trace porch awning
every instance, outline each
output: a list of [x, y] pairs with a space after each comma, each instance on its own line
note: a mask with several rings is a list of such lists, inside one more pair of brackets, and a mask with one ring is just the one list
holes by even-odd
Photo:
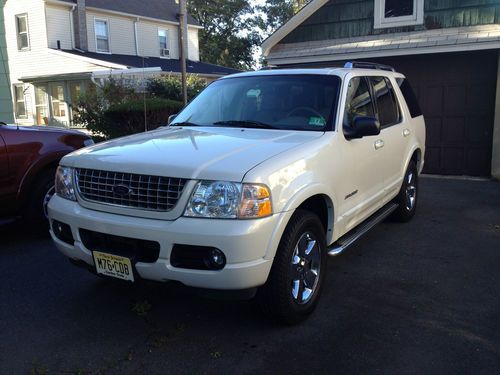
[[28, 83], [42, 83], [58, 81], [73, 80], [81, 80], [85, 79], [90, 80], [92, 76], [92, 72], [83, 72], [79, 73], [56, 74], [48, 75], [30, 76], [22, 77], [19, 79], [21, 82]]

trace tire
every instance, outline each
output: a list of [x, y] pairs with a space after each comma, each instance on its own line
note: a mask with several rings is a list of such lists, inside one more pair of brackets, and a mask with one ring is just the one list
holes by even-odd
[[305, 319], [314, 311], [319, 299], [327, 271], [327, 253], [324, 229], [318, 216], [308, 211], [298, 209], [294, 214], [281, 239], [268, 280], [264, 286], [260, 288], [258, 295], [259, 302], [264, 312], [278, 322], [290, 325], [299, 323]]
[[33, 193], [29, 199], [23, 213], [24, 219], [31, 223], [42, 224], [49, 225], [48, 220], [46, 206], [55, 191], [54, 183], [56, 170], [52, 168], [42, 172], [32, 186], [33, 186]]
[[411, 160], [406, 171], [400, 191], [394, 202], [398, 204], [398, 208], [393, 213], [391, 217], [394, 221], [403, 222], [407, 222], [411, 220], [415, 214], [416, 210], [419, 193], [418, 192], [418, 173], [416, 165], [414, 161]]

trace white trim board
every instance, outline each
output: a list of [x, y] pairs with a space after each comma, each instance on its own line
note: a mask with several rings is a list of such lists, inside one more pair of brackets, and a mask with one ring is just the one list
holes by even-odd
[[296, 14], [287, 22], [283, 25], [266, 39], [261, 45], [262, 51], [263, 56], [267, 56], [272, 48], [291, 32], [324, 5], [330, 0], [313, 0], [306, 5]]
[[386, 0], [374, 0], [374, 29], [381, 29], [385, 28], [398, 27], [423, 24], [424, 16], [424, 0], [413, 0], [414, 2], [413, 14], [409, 16], [403, 16], [391, 18], [392, 17], [385, 17], [385, 6]]

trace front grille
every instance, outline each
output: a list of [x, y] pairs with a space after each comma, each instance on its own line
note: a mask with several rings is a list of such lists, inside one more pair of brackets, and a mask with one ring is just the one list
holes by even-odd
[[164, 212], [169, 211], [175, 207], [181, 195], [186, 182], [186, 179], [145, 175], [78, 168], [76, 171], [76, 183], [79, 194], [83, 199], [94, 202], [114, 205], [131, 208]]
[[119, 236], [113, 235], [82, 229], [80, 229], [80, 235], [82, 242], [87, 249], [91, 251], [99, 251], [129, 258], [134, 261], [146, 263], [153, 263], [158, 260], [160, 251], [160, 244], [155, 241], [144, 240]]

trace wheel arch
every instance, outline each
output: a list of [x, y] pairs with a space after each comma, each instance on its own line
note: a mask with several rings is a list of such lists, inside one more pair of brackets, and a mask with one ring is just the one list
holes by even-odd
[[265, 259], [273, 259], [274, 257], [284, 232], [296, 210], [300, 208], [308, 210], [318, 215], [323, 225], [325, 232], [325, 238], [327, 245], [332, 243], [334, 236], [335, 210], [335, 199], [327, 191], [327, 189], [319, 185], [312, 186], [308, 189], [301, 190], [290, 199], [285, 207], [281, 212], [281, 217], [273, 232], [270, 243], [266, 252]]
[[39, 179], [41, 175], [49, 170], [57, 167], [61, 159], [67, 152], [62, 153], [57, 153], [38, 160], [35, 164], [34, 162], [24, 175], [19, 186], [17, 194], [19, 205], [19, 207], [23, 207], [27, 201], [29, 197], [30, 189], [33, 185]]

